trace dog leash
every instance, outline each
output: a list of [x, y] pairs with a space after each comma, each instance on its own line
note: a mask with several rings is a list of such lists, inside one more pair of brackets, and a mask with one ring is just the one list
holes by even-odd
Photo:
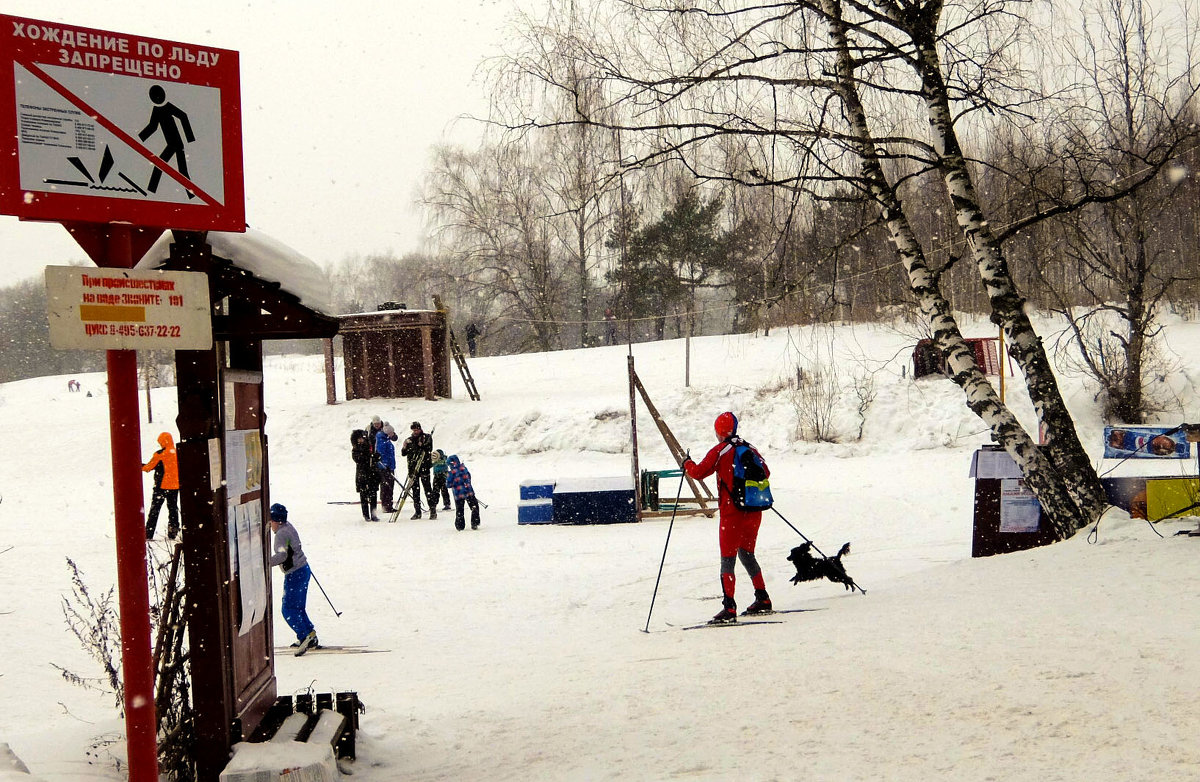
[[785, 517], [772, 505], [771, 510], [774, 512], [805, 541], [810, 544], [815, 551], [822, 557], [828, 558], [811, 539], [806, 536]]

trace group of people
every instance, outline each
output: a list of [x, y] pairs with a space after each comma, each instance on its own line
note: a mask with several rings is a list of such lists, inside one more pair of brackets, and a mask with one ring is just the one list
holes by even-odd
[[[466, 527], [465, 509], [471, 509], [471, 529], [478, 529], [480, 522], [479, 506], [466, 465], [455, 455], [447, 456], [441, 449], [434, 449], [432, 433], [426, 433], [418, 421], [411, 422], [409, 436], [401, 444], [399, 455], [405, 459], [406, 478], [403, 482], [396, 476], [397, 458], [395, 443], [399, 440], [393, 426], [375, 415], [366, 429], [356, 429], [351, 435], [351, 457], [355, 465], [355, 485], [364, 521], [380, 521], [375, 509], [381, 506], [383, 513], [392, 514], [397, 512], [394, 491], [395, 484], [412, 499], [413, 511], [411, 519], [422, 519], [422, 490], [427, 502], [429, 519], [436, 519], [440, 501], [442, 511], [449, 511], [451, 491], [455, 499], [455, 528], [461, 531]], [[399, 505], [403, 504], [406, 495], [402, 494]]]
[[[732, 412], [724, 412], [713, 422], [717, 442], [698, 463], [687, 457], [682, 466], [687, 475], [698, 480], [717, 475], [720, 520], [718, 533], [722, 608], [711, 620], [718, 623], [736, 621], [737, 616], [735, 563], [740, 561], [750, 577], [755, 598], [744, 614], [771, 613], [772, 605], [755, 552], [762, 511], [749, 511], [738, 507], [729, 488], [734, 485], [734, 448], [745, 443], [738, 434], [738, 420]], [[408, 480], [401, 487], [410, 490], [414, 506], [413, 520], [421, 518], [421, 489], [426, 495], [431, 520], [435, 518], [439, 499], [443, 510], [449, 510], [449, 490], [455, 494], [455, 528], [465, 529], [465, 507], [471, 507], [471, 529], [479, 528], [479, 506], [466, 465], [455, 455], [448, 456], [433, 447], [432, 434], [424, 432], [419, 422], [414, 421], [399, 453], [407, 460]], [[297, 656], [319, 645], [316, 630], [306, 612], [307, 587], [312, 575], [295, 529], [288, 521], [288, 509], [277, 502], [270, 507], [270, 525], [274, 536], [270, 565], [280, 567], [284, 576], [282, 615], [298, 639], [292, 645]], [[395, 432], [393, 427], [376, 415], [367, 429], [352, 433], [352, 457], [356, 465], [355, 480], [365, 521], [378, 521], [376, 491], [386, 513], [394, 512], [392, 483], [400, 483], [395, 476]], [[159, 434], [160, 448], [141, 469], [155, 473], [155, 488], [146, 528], [148, 540], [153, 537], [160, 509], [165, 502], [169, 511], [168, 537], [173, 538], [179, 533], [178, 495], [179, 483], [175, 444], [169, 432]]]

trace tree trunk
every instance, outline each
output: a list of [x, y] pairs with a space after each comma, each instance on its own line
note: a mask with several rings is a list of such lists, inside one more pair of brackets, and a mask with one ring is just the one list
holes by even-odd
[[1041, 342], [1024, 310], [1024, 300], [1017, 291], [1004, 257], [984, 215], [955, 132], [946, 89], [932, 36], [924, 40], [913, 34], [917, 44], [917, 57], [934, 145], [939, 157], [944, 182], [955, 212], [959, 228], [966, 240], [991, 304], [993, 321], [1005, 329], [1010, 353], [1022, 369], [1034, 408], [1047, 433], [1046, 454], [1062, 477], [1080, 512], [1072, 515], [1077, 529], [1102, 514], [1108, 505], [1103, 487], [1081, 443]]
[[889, 236], [907, 272], [911, 289], [917, 296], [921, 312], [929, 322], [935, 342], [946, 357], [952, 378], [965, 392], [968, 407], [990, 427], [994, 438], [1014, 459], [1045, 510], [1058, 540], [1070, 537], [1085, 521], [1070, 491], [1050, 462], [999, 398], [994, 388], [976, 364], [973, 352], [962, 338], [948, 301], [941, 295], [937, 275], [930, 269], [893, 187], [882, 170], [855, 83], [854, 69], [839, 0], [821, 0], [837, 56], [838, 93], [845, 108], [846, 118], [858, 140], [855, 150], [862, 162], [862, 174], [887, 226]]

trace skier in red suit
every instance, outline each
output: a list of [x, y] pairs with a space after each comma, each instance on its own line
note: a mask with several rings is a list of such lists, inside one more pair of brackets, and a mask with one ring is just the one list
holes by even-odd
[[755, 590], [755, 601], [745, 610], [746, 615], [772, 612], [772, 606], [761, 570], [754, 553], [763, 512], [738, 509], [732, 499], [734, 449], [743, 442], [737, 434], [737, 417], [731, 412], [722, 412], [715, 421], [714, 427], [718, 441], [699, 463], [686, 458], [682, 467], [690, 477], [698, 481], [716, 473], [718, 482], [719, 518], [719, 543], [721, 559], [721, 580], [724, 608], [713, 617], [714, 622], [736, 621], [737, 611], [735, 596], [735, 560], [739, 559], [749, 574]]

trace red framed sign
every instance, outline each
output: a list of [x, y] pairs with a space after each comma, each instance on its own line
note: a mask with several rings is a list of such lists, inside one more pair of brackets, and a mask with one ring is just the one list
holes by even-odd
[[188, 230], [245, 231], [245, 213], [242, 162], [239, 63], [238, 52], [43, 21], [0, 15], [0, 156], [17, 164], [0, 167], [0, 213], [36, 220], [130, 224]]

